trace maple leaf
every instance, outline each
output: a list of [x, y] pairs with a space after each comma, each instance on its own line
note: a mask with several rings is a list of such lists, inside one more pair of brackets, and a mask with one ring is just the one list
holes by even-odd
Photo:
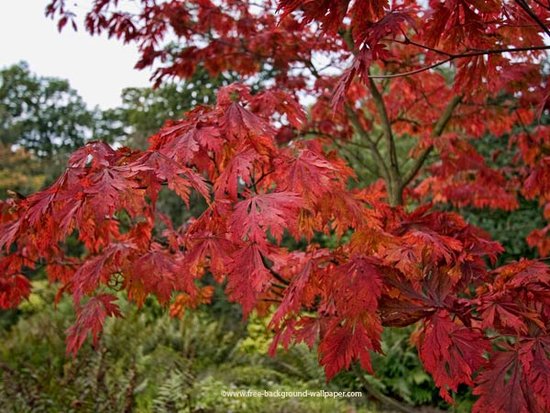
[[16, 239], [17, 234], [20, 228], [21, 222], [22, 221], [16, 220], [0, 225], [0, 250], [5, 249], [7, 253]]
[[365, 47], [363, 47], [354, 59], [352, 64], [341, 76], [335, 88], [331, 103], [333, 107], [337, 109], [341, 107], [345, 100], [345, 93], [350, 87], [356, 76], [360, 76], [364, 80], [368, 79], [369, 69], [374, 59], [372, 50]]
[[461, 251], [463, 247], [461, 242], [455, 238], [426, 231], [412, 230], [404, 236], [404, 240], [409, 244], [415, 246], [414, 248], [420, 252], [416, 255], [420, 257], [427, 253], [430, 254], [433, 261], [437, 261], [443, 259], [447, 264], [451, 264], [454, 260], [454, 255], [456, 258], [457, 253]]
[[303, 265], [303, 267], [295, 278], [291, 282], [284, 292], [284, 296], [281, 302], [271, 320], [269, 325], [276, 326], [283, 320], [283, 318], [292, 312], [298, 311], [302, 303], [302, 296], [311, 275], [313, 262], [309, 261]]
[[96, 289], [102, 281], [107, 282], [112, 272], [115, 272], [121, 268], [128, 256], [135, 248], [133, 244], [129, 243], [113, 243], [106, 248], [100, 255], [94, 256], [85, 261], [76, 271], [72, 280], [73, 288], [73, 296], [76, 303], [80, 302], [81, 298], [86, 294], [90, 293]]
[[354, 1], [350, 11], [352, 16], [352, 26], [356, 29], [360, 29], [364, 21], [372, 21], [380, 18], [383, 14], [388, 5], [388, 0], [357, 0]]
[[76, 322], [67, 330], [67, 353], [76, 356], [77, 352], [81, 348], [89, 333], [91, 333], [94, 347], [98, 344], [101, 331], [102, 331], [105, 320], [108, 316], [118, 317], [122, 316], [118, 306], [113, 302], [117, 300], [113, 295], [107, 294], [99, 294], [89, 299], [87, 303], [78, 309]]
[[214, 184], [214, 188], [217, 199], [223, 196], [226, 192], [232, 199], [237, 200], [239, 179], [240, 180], [247, 184], [251, 184], [251, 181], [253, 172], [252, 170], [255, 163], [261, 159], [260, 155], [250, 147], [245, 147], [235, 154], [217, 179]]
[[[234, 252], [237, 245], [232, 241], [228, 232], [226, 218], [229, 214], [219, 210], [219, 204], [215, 203], [207, 210], [195, 221], [189, 227], [185, 233], [182, 242], [185, 246], [187, 251], [182, 261], [182, 267], [196, 277], [200, 277], [204, 272], [208, 268], [217, 280], [220, 282], [224, 279], [231, 254]], [[179, 242], [175, 249], [179, 248]]]
[[362, 368], [372, 373], [370, 350], [374, 349], [380, 338], [379, 336], [381, 329], [377, 327], [374, 329], [375, 337], [368, 333], [373, 331], [372, 327], [366, 327], [371, 320], [366, 320], [366, 323], [359, 321], [353, 324], [349, 322], [342, 326], [337, 323], [332, 323], [322, 338], [319, 345], [320, 363], [324, 366], [327, 382], [331, 379], [339, 372], [344, 369], [348, 369], [354, 360], [358, 360]]
[[52, 205], [56, 198], [57, 194], [57, 186], [55, 185], [43, 191], [37, 193], [29, 197], [26, 201], [27, 207], [26, 218], [31, 226], [35, 226], [43, 217], [46, 213], [52, 209]]
[[301, 195], [305, 200], [310, 201], [321, 198], [323, 194], [334, 190], [334, 185], [341, 182], [342, 177], [338, 172], [343, 172], [341, 169], [310, 149], [301, 149], [296, 157], [289, 157], [279, 161], [281, 165], [277, 165], [276, 175], [276, 179], [281, 189], [296, 192]]
[[245, 200], [238, 202], [230, 219], [230, 228], [239, 240], [246, 240], [255, 243], [261, 246], [265, 245], [266, 230], [280, 243], [285, 228], [294, 227], [297, 217], [298, 209], [303, 205], [303, 201], [296, 193], [288, 192], [277, 192], [272, 193], [256, 195]]
[[220, 126], [230, 138], [235, 139], [254, 137], [273, 136], [274, 132], [270, 125], [264, 120], [235, 102], [230, 105], [225, 111], [225, 115]]
[[491, 301], [479, 308], [482, 311], [481, 316], [483, 320], [482, 326], [485, 328], [490, 328], [494, 326], [502, 328], [510, 328], [520, 333], [526, 333], [528, 328], [524, 321], [522, 316], [525, 315], [517, 304], [513, 303]]
[[184, 265], [189, 269], [190, 273], [199, 276], [202, 272], [204, 268], [208, 265], [211, 272], [220, 280], [225, 273], [228, 256], [234, 251], [234, 244], [224, 236], [207, 231], [194, 233], [189, 246], [189, 250], [186, 255]]
[[343, 316], [347, 316], [352, 318], [360, 315], [366, 312], [374, 313], [378, 307], [378, 301], [382, 292], [382, 274], [378, 267], [376, 260], [364, 256], [356, 255], [350, 258], [348, 262], [340, 266], [335, 269], [335, 279], [333, 282], [334, 291], [338, 292], [334, 297], [335, 302]]
[[422, 256], [415, 244], [397, 244], [391, 245], [385, 247], [383, 256], [387, 263], [392, 264], [404, 274], [411, 278], [422, 278]]
[[113, 165], [116, 158], [116, 151], [111, 148], [107, 143], [98, 141], [94, 142], [90, 142], [82, 148], [74, 152], [69, 159], [69, 165], [78, 168], [82, 168], [89, 165], [93, 169], [99, 169]]
[[170, 308], [170, 316], [182, 318], [185, 312], [185, 308], [193, 309], [197, 308], [200, 304], [206, 304], [210, 303], [214, 293], [214, 286], [206, 286], [201, 288], [198, 293], [194, 295], [190, 295], [186, 293], [179, 294], [171, 305]]
[[196, 125], [190, 126], [187, 121], [163, 128], [158, 135], [160, 150], [168, 157], [177, 161], [184, 165], [190, 164], [200, 150], [202, 145], [208, 149], [219, 148], [219, 143], [211, 143], [220, 140], [220, 132], [215, 126], [202, 126]]
[[545, 264], [539, 261], [523, 259], [518, 262], [514, 262], [501, 267], [496, 270], [497, 278], [495, 281], [498, 285], [502, 283], [514, 288], [518, 288], [527, 287], [533, 284], [541, 284], [545, 286], [550, 286], [550, 268]]
[[0, 308], [3, 309], [13, 308], [19, 305], [22, 300], [29, 297], [31, 289], [31, 285], [28, 279], [23, 274], [14, 274], [16, 275], [6, 276], [4, 275], [0, 276]]
[[138, 165], [141, 164], [149, 168], [156, 178], [161, 182], [167, 182], [169, 188], [175, 192], [185, 203], [189, 209], [189, 198], [191, 188], [195, 189], [200, 195], [208, 201], [210, 197], [208, 188], [203, 178], [193, 170], [185, 166], [180, 165], [171, 159], [157, 152], [150, 152], [142, 159], [138, 160]]
[[320, 333], [322, 321], [316, 317], [301, 316], [297, 321], [291, 318], [287, 319], [282, 325], [278, 327], [269, 348], [269, 353], [271, 356], [275, 356], [278, 346], [280, 345], [287, 350], [292, 342], [300, 343], [304, 343], [311, 349], [312, 349]]
[[128, 296], [136, 302], [138, 306], [142, 306], [146, 297], [149, 293], [155, 294], [161, 304], [167, 303], [178, 286], [183, 290], [189, 293], [195, 293], [196, 288], [191, 279], [183, 280], [188, 274], [180, 274], [181, 268], [175, 257], [165, 252], [157, 245], [153, 245], [151, 251], [132, 261], [125, 269], [125, 281], [128, 292]]
[[548, 411], [549, 405], [547, 396], [550, 389], [550, 362], [547, 355], [550, 348], [548, 337], [525, 340], [517, 348], [506, 351], [498, 351], [493, 353], [489, 365], [479, 376], [476, 380], [478, 384], [473, 393], [480, 396], [474, 405], [473, 412], [478, 413], [484, 412], [493, 413], [499, 412], [508, 413], [541, 413]]
[[303, 13], [303, 20], [302, 24], [306, 24], [314, 20], [318, 20], [321, 22], [323, 30], [330, 31], [335, 31], [346, 14], [348, 7], [349, 0], [338, 1], [330, 0], [307, 1], [289, 0], [279, 0], [279, 9], [283, 11], [282, 18], [284, 18], [295, 10], [300, 9]]
[[98, 222], [110, 217], [118, 210], [125, 208], [131, 213], [135, 214], [143, 208], [144, 202], [143, 196], [145, 192], [139, 189], [139, 184], [135, 179], [138, 171], [125, 166], [123, 167], [113, 166], [115, 167], [105, 167], [93, 173], [85, 178], [83, 193], [86, 194], [86, 204], [95, 215]]
[[226, 290], [230, 299], [239, 303], [242, 307], [245, 318], [255, 306], [259, 293], [265, 291], [270, 283], [271, 275], [269, 269], [265, 267], [261, 249], [257, 244], [249, 243], [232, 254], [227, 276], [227, 285]]
[[448, 311], [441, 310], [436, 313], [426, 322], [422, 331], [419, 346], [419, 354], [424, 366], [432, 375], [436, 384], [440, 389], [440, 396], [452, 404], [452, 399], [448, 392], [451, 390], [457, 392], [459, 383], [473, 384], [472, 376], [484, 363], [483, 353], [491, 348], [479, 331], [460, 326], [451, 320]]
[[251, 103], [252, 108], [266, 116], [271, 116], [276, 112], [286, 115], [288, 122], [295, 128], [300, 128], [306, 121], [306, 117], [300, 105], [294, 98], [284, 91], [278, 90], [267, 90], [255, 96]]

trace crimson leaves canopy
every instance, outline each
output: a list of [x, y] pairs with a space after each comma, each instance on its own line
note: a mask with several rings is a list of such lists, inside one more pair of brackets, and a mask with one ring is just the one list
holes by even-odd
[[[212, 292], [200, 282], [207, 273], [224, 284], [228, 297], [241, 305], [244, 313], [275, 307], [271, 325], [276, 334], [270, 351], [296, 343], [318, 344], [319, 359], [329, 379], [355, 361], [371, 372], [371, 351], [381, 352], [380, 336], [385, 326], [418, 325], [413, 337], [426, 370], [431, 373], [442, 397], [449, 402], [461, 383], [475, 388], [477, 412], [544, 412], [550, 410], [550, 270], [542, 261], [525, 259], [494, 268], [502, 247], [455, 213], [434, 210], [433, 203], [514, 210], [520, 197], [538, 200], [550, 219], [550, 128], [541, 121], [548, 107], [549, 88], [544, 68], [550, 11], [543, 1], [477, 0], [414, 1], [343, 0], [256, 2], [225, 0], [160, 1], [142, 0], [139, 10], [126, 10], [114, 0], [95, 0], [85, 19], [86, 30], [138, 43], [142, 56], [136, 67], [155, 67], [155, 79], [191, 76], [200, 65], [213, 74], [235, 72], [244, 82], [219, 89], [216, 105], [198, 107], [152, 136], [148, 150], [114, 149], [103, 143], [93, 142], [74, 153], [64, 174], [49, 188], [25, 198], [3, 202], [0, 217], [0, 307], [14, 307], [29, 294], [30, 285], [22, 272], [45, 262], [50, 280], [60, 282], [60, 293], [72, 294], [77, 315], [76, 323], [68, 332], [68, 351], [75, 354], [90, 333], [97, 341], [106, 316], [121, 316], [114, 293], [121, 288], [140, 306], [150, 293], [171, 307], [173, 315], [206, 301]], [[176, 229], [155, 207], [160, 191], [165, 187], [177, 194], [188, 207], [193, 193], [205, 199], [205, 212]], [[497, 139], [506, 139], [515, 155], [505, 168], [495, 169], [475, 148], [475, 141], [490, 133]], [[333, 148], [351, 144], [369, 155], [366, 165], [380, 180], [366, 186]], [[62, 0], [51, 0], [46, 13], [58, 19], [59, 29], [76, 17]], [[533, 232], [528, 240], [544, 256], [549, 253], [548, 227]], [[311, 241], [319, 232], [344, 237], [337, 248], [324, 248]], [[75, 235], [86, 249], [82, 256], [68, 256], [64, 241]], [[291, 250], [282, 245], [284, 236], [308, 241], [308, 248]], [[248, 89], [267, 70], [272, 76], [260, 91]], [[306, 114], [298, 99], [305, 95], [313, 102]], [[404, 161], [398, 149], [404, 144], [411, 148]]]

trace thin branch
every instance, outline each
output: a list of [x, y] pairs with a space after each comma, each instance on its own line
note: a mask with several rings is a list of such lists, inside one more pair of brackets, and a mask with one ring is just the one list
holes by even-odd
[[403, 44], [408, 44], [434, 52], [438, 54], [444, 55], [448, 57], [452, 57], [453, 56], [451, 53], [438, 49], [425, 45], [421, 44], [409, 39], [404, 33], [405, 40], [393, 39], [390, 40], [392, 41]]
[[284, 296], [281, 292], [271, 289], [268, 291], [276, 297], [283, 300]]
[[[333, 141], [333, 142], [339, 150], [343, 152], [348, 152], [348, 156], [352, 157], [354, 159], [373, 176], [378, 177], [380, 176], [380, 171], [375, 163], [376, 168], [372, 168], [369, 164], [365, 162], [365, 159], [362, 159], [359, 155], [360, 151], [350, 149], [347, 145], [354, 143], [355, 142], [346, 142], [346, 146], [341, 144], [337, 140]], [[357, 144], [360, 147], [370, 150], [371, 149], [363, 145]], [[342, 154], [346, 157], [346, 153]]]
[[279, 273], [275, 272], [272, 268], [268, 268], [269, 272], [271, 273], [274, 278], [283, 284], [287, 286], [290, 285], [290, 281], [289, 281], [282, 277]]
[[[462, 98], [459, 94], [451, 99], [447, 107], [435, 125], [432, 133], [432, 137], [440, 136], [443, 132], [451, 117], [454, 110], [460, 102]], [[412, 181], [423, 165], [433, 149], [433, 145], [430, 145], [422, 151], [420, 155], [416, 160], [411, 168], [404, 176], [401, 185], [401, 189], [403, 189]]]
[[[373, 80], [369, 77], [369, 85], [373, 98], [381, 119], [383, 131], [383, 135], [386, 139], [388, 145], [389, 157], [389, 166], [384, 160], [379, 151], [377, 146], [363, 128], [356, 113], [351, 106], [345, 104], [345, 109], [354, 127], [360, 135], [366, 139], [370, 147], [376, 162], [383, 175], [392, 204], [400, 203], [401, 200], [399, 195], [395, 196], [394, 188], [394, 184], [398, 185], [400, 180], [396, 154], [391, 128], [384, 101], [380, 93]], [[350, 30], [340, 31], [340, 34], [348, 48], [355, 56], [357, 53], [352, 35]]]
[[[414, 75], [440, 66], [456, 59], [466, 58], [486, 55], [508, 53], [542, 50], [550, 50], [550, 45], [543, 46], [521, 47], [514, 48], [494, 49], [469, 52], [458, 54], [451, 54], [441, 51], [438, 52], [450, 56], [445, 59], [420, 68], [405, 72], [383, 75], [369, 75], [368, 77], [372, 79], [386, 79], [402, 77]], [[423, 46], [421, 47], [428, 48]]]
[[280, 300], [266, 298], [263, 298], [259, 300], [263, 302], [272, 303], [281, 304], [282, 301]]
[[419, 126], [421, 125], [420, 122], [414, 119], [411, 119], [404, 116], [397, 116], [392, 123], [401, 122], [409, 123]]
[[368, 77], [371, 79], [388, 79], [402, 77], [410, 76], [427, 71], [431, 69], [435, 68], [451, 61], [455, 58], [450, 57], [448, 58], [437, 62], [430, 65], [426, 66], [413, 70], [399, 73], [383, 75], [369, 75]]
[[460, 102], [463, 96], [457, 95], [452, 98], [447, 107], [435, 125], [432, 133], [434, 137], [440, 136], [443, 132], [451, 117], [454, 110]]
[[369, 88], [373, 97], [374, 103], [380, 116], [381, 124], [388, 150], [389, 172], [389, 177], [388, 186], [391, 204], [397, 205], [401, 203], [401, 199], [400, 193], [396, 192], [400, 187], [401, 177], [398, 164], [395, 143], [392, 132], [391, 125], [384, 100], [380, 92], [373, 79], [369, 77]]
[[550, 30], [546, 25], [539, 17], [530, 7], [525, 0], [515, 0], [515, 3], [519, 5], [529, 16], [535, 23], [537, 23], [548, 36], [550, 36]]
[[431, 145], [424, 149], [416, 160], [411, 168], [405, 175], [403, 179], [402, 186], [403, 189], [412, 181], [423, 165], [433, 149], [433, 145]]
[[378, 148], [367, 132], [362, 126], [358, 116], [354, 110], [347, 104], [345, 104], [345, 109], [348, 116], [354, 128], [361, 138], [365, 139], [372, 153], [378, 168], [386, 181], [388, 182], [390, 178], [389, 171], [387, 166]]
[[262, 254], [259, 255], [261, 255], [262, 263], [263, 263], [265, 268], [270, 272], [273, 277], [281, 283], [286, 286], [290, 285], [290, 281], [281, 276], [281, 275], [272, 269], [272, 265], [271, 265], [266, 257]]
[[255, 185], [258, 185], [261, 181], [275, 171], [272, 169], [268, 170], [270, 171], [264, 172], [263, 172], [261, 176], [255, 181]]

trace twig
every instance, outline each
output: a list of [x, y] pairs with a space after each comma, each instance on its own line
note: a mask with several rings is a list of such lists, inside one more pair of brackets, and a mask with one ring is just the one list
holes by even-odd
[[[450, 119], [455, 108], [460, 102], [462, 98], [459, 94], [452, 99], [434, 127], [432, 135], [434, 137], [440, 136], [443, 132]], [[433, 144], [423, 150], [409, 171], [404, 176], [401, 185], [401, 190], [405, 188], [414, 178], [426, 160], [433, 149]]]
[[[442, 51], [438, 51], [438, 53], [447, 55], [449, 57], [445, 59], [417, 69], [405, 72], [383, 75], [368, 75], [369, 78], [374, 79], [386, 79], [410, 76], [432, 69], [457, 59], [473, 57], [486, 55], [508, 53], [542, 50], [549, 50], [550, 46], [546, 45], [544, 46], [521, 47], [515, 48], [493, 49], [462, 53], [463, 54], [452, 54]], [[420, 46], [425, 48], [430, 49], [424, 46]]]

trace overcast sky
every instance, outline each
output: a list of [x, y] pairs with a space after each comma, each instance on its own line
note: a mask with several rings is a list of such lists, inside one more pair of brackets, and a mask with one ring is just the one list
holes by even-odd
[[47, 0], [2, 0], [2, 11], [0, 15], [0, 67], [5, 67], [23, 60], [28, 62], [31, 70], [39, 75], [68, 79], [72, 87], [78, 91], [90, 107], [98, 105], [103, 109], [120, 105], [120, 94], [123, 88], [133, 86], [149, 86], [149, 72], [132, 69], [138, 58], [137, 49], [132, 45], [124, 45], [116, 40], [90, 36], [81, 29], [76, 33], [67, 28], [62, 33], [58, 33], [55, 22], [44, 16], [44, 10]]

